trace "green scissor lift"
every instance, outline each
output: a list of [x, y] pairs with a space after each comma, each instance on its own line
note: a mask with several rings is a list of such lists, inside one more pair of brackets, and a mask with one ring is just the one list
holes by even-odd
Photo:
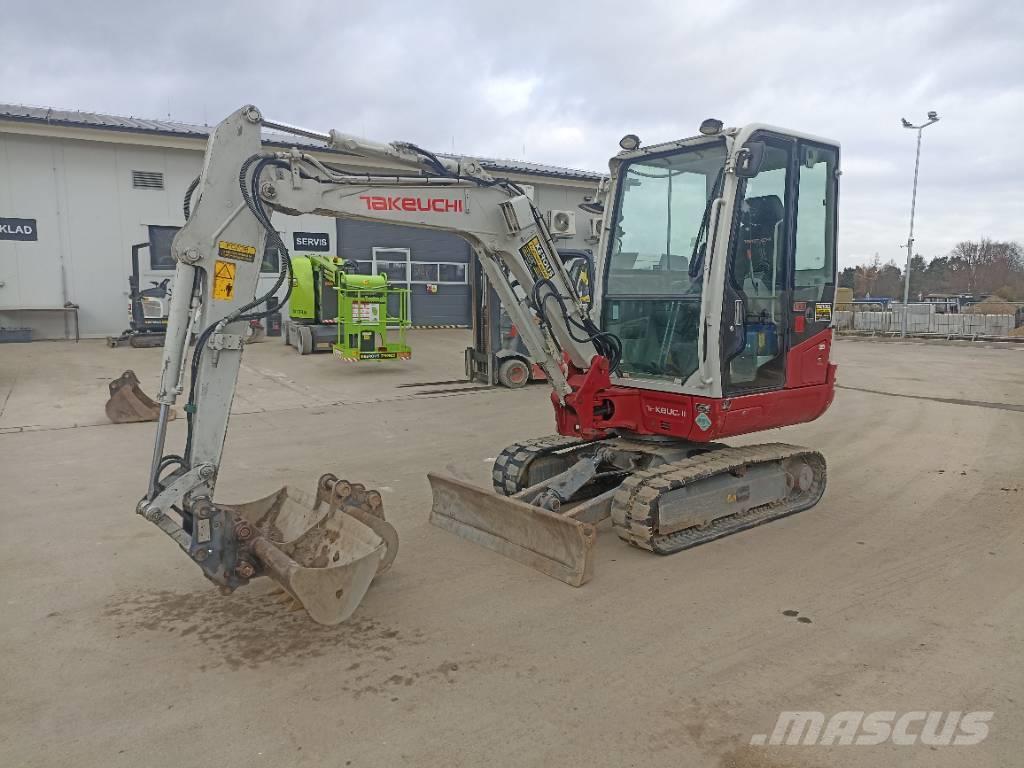
[[322, 344], [329, 344], [335, 355], [346, 361], [396, 359], [409, 359], [412, 351], [406, 342], [406, 331], [410, 324], [409, 311], [409, 289], [392, 287], [386, 275], [361, 275], [347, 271], [351, 264], [338, 257], [314, 254], [292, 256], [293, 287], [289, 305], [289, 316], [284, 335], [285, 341], [297, 347], [302, 354], [308, 354]]

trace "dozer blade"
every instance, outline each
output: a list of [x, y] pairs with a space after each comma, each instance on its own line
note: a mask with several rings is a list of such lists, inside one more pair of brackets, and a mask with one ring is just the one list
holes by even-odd
[[[390, 566], [397, 549], [397, 533], [384, 521], [378, 494], [325, 475], [315, 498], [287, 486], [265, 498], [247, 503], [221, 506], [233, 512], [251, 525], [253, 534], [245, 544], [261, 564], [263, 573], [277, 582], [317, 623], [334, 626], [349, 618], [361, 602], [375, 576]], [[325, 478], [331, 478], [340, 490], [337, 498], [325, 489]]]
[[433, 499], [430, 521], [437, 526], [529, 566], [573, 586], [580, 586], [591, 579], [593, 571], [593, 552], [597, 534], [593, 525], [528, 504], [513, 497], [502, 496], [450, 477], [428, 473]]
[[[159, 415], [160, 405], [145, 394], [142, 390], [136, 374], [131, 370], [126, 370], [123, 374], [109, 383], [110, 396], [105, 406], [105, 410], [108, 417], [113, 423], [124, 423], [156, 421]], [[169, 419], [175, 418], [176, 414], [172, 409], [169, 413]]]

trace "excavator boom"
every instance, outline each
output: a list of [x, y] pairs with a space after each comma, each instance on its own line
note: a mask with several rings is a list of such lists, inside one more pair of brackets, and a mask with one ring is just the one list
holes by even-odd
[[[138, 506], [139, 513], [173, 537], [211, 580], [230, 591], [263, 574], [272, 577], [318, 622], [331, 624], [346, 619], [357, 606], [374, 575], [391, 564], [397, 547], [397, 535], [384, 519], [380, 495], [357, 484], [335, 481], [328, 501], [322, 483], [315, 498], [286, 487], [261, 500], [237, 504], [219, 504], [214, 495], [248, 322], [265, 314], [267, 299], [291, 283], [288, 251], [269, 220], [273, 212], [295, 215], [310, 213], [355, 219], [386, 219], [392, 223], [456, 232], [470, 243], [561, 400], [572, 394], [563, 361], [584, 368], [609, 348], [576, 296], [542, 216], [519, 187], [491, 177], [476, 161], [441, 158], [407, 144], [377, 144], [334, 132], [324, 134], [266, 121], [255, 107], [247, 106], [225, 119], [211, 134], [202, 173], [186, 196], [187, 222], [174, 239], [172, 252], [177, 264], [162, 365], [157, 432], [148, 493]], [[259, 139], [262, 126], [321, 139], [332, 148], [409, 166], [407, 176], [351, 175], [297, 148], [287, 152], [265, 152]], [[177, 397], [186, 393], [187, 440], [181, 454], [166, 453], [166, 427]], [[271, 292], [256, 296], [260, 264], [267, 249], [276, 249], [282, 257], [280, 277]], [[558, 320], [536, 324], [530, 307]], [[186, 365], [189, 336], [196, 336], [195, 351]]]

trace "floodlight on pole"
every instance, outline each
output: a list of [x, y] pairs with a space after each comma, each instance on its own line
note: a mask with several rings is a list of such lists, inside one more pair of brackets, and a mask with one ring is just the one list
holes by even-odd
[[914, 223], [920, 159], [921, 141], [921, 134], [922, 130], [940, 120], [936, 111], [927, 112], [928, 120], [920, 125], [914, 125], [904, 118], [900, 118], [903, 127], [917, 131], [917, 136], [913, 188], [909, 235], [906, 246], [907, 252], [906, 270], [904, 280], [903, 316], [901, 326], [901, 337], [905, 337], [908, 323], [911, 263], [913, 255], [914, 229]]

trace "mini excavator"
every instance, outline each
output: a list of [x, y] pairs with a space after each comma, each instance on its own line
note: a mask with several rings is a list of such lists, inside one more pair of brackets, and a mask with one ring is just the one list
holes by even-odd
[[[468, 241], [527, 349], [549, 382], [557, 435], [517, 442], [500, 452], [493, 466], [493, 491], [433, 473], [431, 522], [577, 587], [592, 577], [596, 524], [608, 519], [619, 538], [639, 548], [666, 555], [813, 507], [826, 489], [826, 460], [812, 449], [778, 443], [729, 447], [722, 439], [815, 420], [833, 400], [836, 367], [831, 360], [840, 146], [834, 141], [760, 124], [731, 129], [708, 119], [693, 138], [648, 146], [627, 134], [612, 160], [588, 301], [584, 301], [559, 257], [546, 221], [521, 186], [494, 175], [472, 158], [440, 156], [409, 143], [376, 143], [335, 131], [318, 132], [266, 119], [255, 106], [245, 106], [217, 125], [209, 140], [203, 170], [186, 195], [187, 222], [171, 246], [177, 265], [157, 400], [160, 410], [148, 490], [137, 511], [177, 541], [210, 580], [230, 591], [261, 575], [270, 576], [319, 623], [337, 624], [355, 610], [375, 575], [391, 565], [399, 543], [376, 491], [331, 475], [322, 477], [312, 497], [287, 487], [259, 501], [232, 505], [213, 500], [247, 324], [264, 316], [268, 299], [291, 282], [288, 252], [271, 220], [272, 213], [325, 215], [453, 232]], [[165, 451], [167, 420], [177, 397], [186, 392], [187, 437], [182, 453]], [[409, 169], [407, 173], [353, 173], [327, 159], [331, 150]], [[280, 277], [270, 291], [257, 296], [259, 266], [268, 247], [282, 253]], [[260, 143], [263, 128], [303, 137], [305, 148], [270, 149]], [[186, 365], [189, 331], [197, 335], [194, 354]]]

